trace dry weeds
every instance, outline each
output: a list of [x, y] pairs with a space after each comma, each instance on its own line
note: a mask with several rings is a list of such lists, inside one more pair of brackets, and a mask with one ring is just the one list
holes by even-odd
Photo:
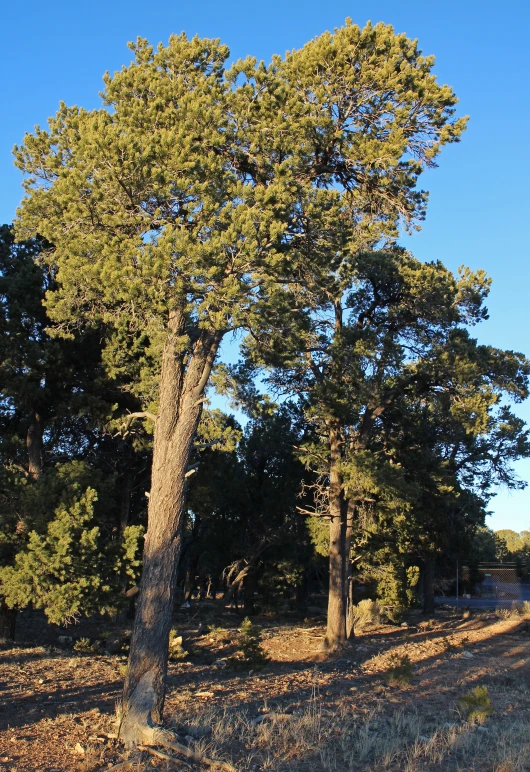
[[[522, 772], [530, 769], [530, 635], [527, 624], [516, 617], [505, 620], [479, 617], [466, 620], [447, 613], [429, 627], [410, 624], [408, 629], [381, 627], [366, 633], [340, 659], [324, 660], [318, 656], [323, 626], [267, 626], [264, 645], [273, 661], [260, 673], [236, 673], [214, 667], [219, 655], [226, 656], [238, 620], [227, 620], [227, 630], [218, 635], [196, 635], [179, 620], [186, 646], [192, 653], [189, 660], [171, 663], [167, 707], [168, 722], [195, 753], [231, 762], [241, 772], [430, 772]], [[97, 772], [119, 764], [119, 770], [183, 770], [183, 766], [143, 751], [128, 757], [112, 736], [114, 704], [120, 690], [119, 657], [93, 656], [33, 647], [0, 651], [0, 772]], [[458, 701], [478, 685], [486, 685], [494, 713], [480, 726], [466, 722]], [[412, 682], [389, 686], [387, 675], [397, 660], [406, 657], [413, 665]], [[198, 770], [204, 767], [194, 762], [192, 768]]]

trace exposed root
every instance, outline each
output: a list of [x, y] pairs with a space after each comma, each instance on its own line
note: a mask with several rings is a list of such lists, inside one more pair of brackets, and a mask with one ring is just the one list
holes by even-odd
[[170, 761], [175, 764], [184, 766], [189, 769], [193, 769], [190, 764], [184, 761], [173, 756], [167, 754], [155, 749], [148, 746], [138, 746], [138, 750], [144, 751], [158, 758]]
[[155, 742], [151, 743], [155, 745], [161, 745], [182, 755], [198, 763], [201, 763], [209, 767], [223, 770], [226, 772], [238, 772], [235, 768], [228, 763], [211, 759], [196, 753], [186, 746], [174, 740], [174, 735], [166, 730], [156, 728], [153, 733]]
[[203, 764], [211, 768], [221, 769], [225, 772], [238, 772], [235, 768], [227, 763], [213, 760], [196, 753], [186, 746], [176, 741], [175, 734], [153, 723], [151, 716], [151, 708], [154, 702], [154, 673], [150, 670], [141, 678], [129, 700], [128, 710], [125, 716], [120, 713], [119, 718], [119, 736], [127, 748], [140, 747], [144, 749], [159, 746], [172, 750], [180, 755], [197, 763]]
[[[238, 772], [235, 768], [228, 763], [211, 759], [195, 752], [191, 749], [175, 740], [175, 735], [171, 732], [156, 726], [146, 726], [142, 731], [142, 742], [137, 747], [142, 750], [149, 750], [153, 755], [157, 755], [153, 746], [161, 746], [177, 753], [197, 763], [203, 764], [213, 769], [219, 769], [225, 772]], [[167, 759], [176, 760], [168, 756]]]

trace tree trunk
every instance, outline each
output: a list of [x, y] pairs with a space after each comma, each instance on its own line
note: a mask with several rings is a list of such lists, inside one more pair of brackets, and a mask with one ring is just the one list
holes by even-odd
[[[122, 483], [120, 509], [119, 530], [120, 538], [123, 538], [125, 530], [129, 524], [131, 505], [131, 498], [134, 480], [134, 471], [129, 467], [124, 473], [122, 479]], [[132, 464], [132, 459], [127, 460]]]
[[38, 412], [34, 410], [31, 416], [26, 437], [26, 444], [28, 456], [28, 469], [29, 477], [33, 480], [37, 480], [42, 471], [43, 463], [42, 452], [43, 444], [44, 422], [42, 415]]
[[16, 625], [17, 609], [10, 609], [6, 604], [4, 599], [0, 597], [0, 641], [15, 641], [15, 635]]
[[156, 726], [162, 719], [168, 656], [168, 641], [171, 624], [177, 571], [185, 513], [188, 464], [203, 402], [202, 397], [222, 334], [204, 331], [196, 342], [189, 362], [185, 366], [180, 348], [184, 327], [183, 315], [175, 311], [170, 314], [168, 331], [162, 358], [159, 395], [159, 410], [155, 428], [151, 485], [148, 512], [148, 525], [144, 546], [142, 579], [131, 643], [128, 668], [123, 691], [119, 736], [127, 746], [154, 742], [157, 732], [162, 731]]
[[329, 504], [330, 512], [329, 580], [328, 609], [325, 648], [329, 650], [337, 650], [346, 644], [346, 611], [347, 607], [345, 587], [346, 567], [346, 504], [344, 497], [341, 463], [341, 434], [338, 422], [329, 423], [330, 465]]
[[434, 592], [434, 560], [431, 558], [425, 560], [423, 578], [423, 614], [428, 615], [434, 615], [435, 611]]
[[256, 571], [255, 569], [248, 572], [243, 581], [243, 590], [244, 594], [243, 611], [246, 616], [251, 616], [255, 614], [255, 606], [254, 599], [256, 587]]
[[347, 516], [345, 534], [345, 563], [344, 568], [345, 572], [344, 585], [344, 592], [346, 600], [346, 637], [348, 641], [354, 637], [353, 610], [353, 590], [352, 571], [351, 548], [353, 529], [353, 522], [355, 514], [355, 506], [350, 499], [347, 505]]

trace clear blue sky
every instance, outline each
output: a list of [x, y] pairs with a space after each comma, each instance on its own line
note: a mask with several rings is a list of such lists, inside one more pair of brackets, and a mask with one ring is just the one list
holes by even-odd
[[[454, 88], [460, 100], [461, 113], [472, 117], [462, 142], [441, 154], [440, 168], [425, 176], [423, 187], [431, 191], [429, 213], [421, 233], [403, 241], [422, 260], [440, 259], [454, 270], [462, 263], [487, 270], [494, 280], [489, 306], [491, 319], [476, 332], [482, 342], [530, 354], [530, 274], [528, 265], [530, 213], [528, 189], [530, 177], [530, 120], [528, 38], [530, 26], [530, 4], [528, 0], [436, 2], [421, 0], [350, 1], [336, 0], [267, 0], [261, 3], [163, 0], [153, 3], [136, 0], [92, 0], [88, 2], [27, 0], [22, 3], [7, 0], [2, 10], [3, 41], [0, 49], [3, 116], [0, 125], [0, 222], [11, 222], [21, 196], [20, 175], [12, 164], [11, 147], [56, 110], [60, 100], [88, 108], [97, 107], [102, 73], [118, 69], [132, 57], [125, 43], [141, 35], [156, 44], [181, 31], [206, 37], [220, 37], [230, 48], [234, 58], [250, 54], [268, 60], [272, 54], [299, 47], [310, 38], [343, 23], [348, 15], [361, 26], [368, 20], [389, 22], [399, 31], [418, 38], [423, 52], [436, 55], [438, 78]], [[492, 501], [489, 525], [494, 528], [530, 529], [530, 490], [516, 493], [500, 492]], [[520, 477], [530, 480], [530, 460], [517, 464]], [[530, 404], [517, 407], [520, 415], [530, 422]]]

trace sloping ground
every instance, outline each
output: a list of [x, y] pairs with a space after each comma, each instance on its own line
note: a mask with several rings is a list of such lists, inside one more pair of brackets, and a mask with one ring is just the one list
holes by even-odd
[[[358, 636], [355, 646], [340, 658], [323, 660], [319, 653], [324, 626], [272, 626], [264, 622], [264, 646], [273, 660], [261, 673], [235, 673], [222, 661], [234, 651], [235, 626], [199, 636], [196, 617], [186, 630], [181, 619], [188, 658], [171, 664], [166, 712], [169, 722], [181, 735], [181, 741], [208, 757], [229, 760], [237, 770], [357, 772], [387, 770], [414, 772], [433, 770], [507, 772], [530, 769], [530, 626], [525, 620], [478, 617], [464, 622], [458, 616], [442, 615], [430, 629], [410, 621], [408, 628], [382, 627]], [[180, 769], [184, 767], [143, 752], [128, 758], [114, 739], [114, 708], [120, 692], [124, 662], [122, 657], [80, 655], [48, 648], [20, 647], [0, 652], [0, 770], [22, 772], [94, 772], [120, 764], [119, 770]], [[477, 685], [486, 686], [494, 713], [481, 725], [468, 723], [458, 705], [459, 699]], [[206, 769], [202, 764], [190, 764], [192, 769]]]

